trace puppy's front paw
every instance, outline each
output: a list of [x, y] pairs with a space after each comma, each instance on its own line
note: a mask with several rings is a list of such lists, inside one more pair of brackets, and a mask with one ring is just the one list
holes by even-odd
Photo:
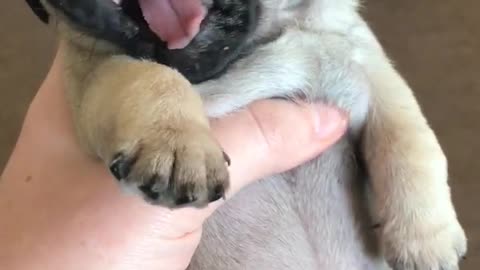
[[[434, 222], [425, 222], [422, 217], [411, 217], [408, 222], [402, 220], [395, 225], [385, 228], [383, 236], [382, 242], [387, 261], [394, 270], [451, 270], [458, 269], [459, 260], [466, 254], [467, 244], [465, 234], [456, 218], [452, 217], [440, 223]], [[427, 224], [437, 224], [430, 226]]]
[[191, 126], [183, 129], [173, 128], [165, 128], [157, 129], [153, 132], [146, 130], [139, 130], [137, 136], [119, 142], [113, 149], [115, 149], [110, 162], [110, 170], [123, 186], [138, 192], [149, 202], [153, 204], [173, 208], [190, 205], [191, 206], [202, 207], [223, 197], [229, 185], [229, 177], [226, 164], [229, 160], [211, 135], [208, 129], [202, 126], [197, 127]]

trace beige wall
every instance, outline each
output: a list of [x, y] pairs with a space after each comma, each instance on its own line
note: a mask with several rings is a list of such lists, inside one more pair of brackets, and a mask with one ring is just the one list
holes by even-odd
[[36, 89], [45, 75], [51, 58], [53, 54], [54, 44], [54, 36], [52, 31], [42, 24], [32, 14], [23, 0], [9, 0], [3, 2], [0, 11], [0, 169], [3, 167], [14, 143], [26, 109]]

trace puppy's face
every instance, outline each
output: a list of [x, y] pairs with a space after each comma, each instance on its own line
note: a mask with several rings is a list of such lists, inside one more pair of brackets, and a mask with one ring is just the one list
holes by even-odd
[[[118, 5], [110, 0], [26, 0], [32, 9], [43, 21], [48, 22], [49, 16], [56, 15], [56, 19], [64, 21], [76, 31], [82, 32], [93, 38], [108, 41], [121, 49], [124, 53], [136, 58], [146, 58], [175, 68], [194, 84], [219, 76], [235, 60], [248, 53], [260, 42], [271, 39], [280, 33], [283, 25], [288, 22], [290, 13], [307, 0], [192, 0], [199, 1], [206, 8], [207, 12], [200, 25], [199, 31], [187, 46], [182, 49], [169, 50], [166, 44], [152, 31], [144, 17], [144, 10], [138, 0], [122, 0]], [[52, 12], [47, 12], [46, 8]]]

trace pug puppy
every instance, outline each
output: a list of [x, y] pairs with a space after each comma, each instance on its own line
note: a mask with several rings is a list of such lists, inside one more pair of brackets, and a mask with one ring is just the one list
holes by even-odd
[[[450, 197], [446, 158], [432, 130], [429, 126], [409, 86], [394, 68], [370, 28], [358, 13], [359, 0], [193, 0], [184, 2], [197, 20], [186, 19], [178, 14], [161, 14], [149, 0], [124, 0], [118, 4], [105, 0], [28, 0], [34, 11], [45, 21], [53, 17], [66, 49], [65, 62], [66, 86], [79, 138], [87, 150], [105, 162], [122, 186], [135, 191], [148, 202], [167, 207], [202, 207], [222, 197], [228, 188], [227, 157], [210, 134], [207, 117], [219, 117], [240, 109], [256, 100], [276, 97], [329, 103], [345, 110], [350, 116], [349, 131], [339, 142], [317, 158], [291, 171], [264, 179], [246, 188], [220, 208], [205, 224], [203, 238], [188, 269], [342, 269], [449, 270], [458, 269], [459, 259], [466, 253], [466, 237], [459, 223]], [[162, 33], [157, 22], [171, 15], [189, 25], [174, 33]], [[163, 0], [173, 11], [179, 2]]]

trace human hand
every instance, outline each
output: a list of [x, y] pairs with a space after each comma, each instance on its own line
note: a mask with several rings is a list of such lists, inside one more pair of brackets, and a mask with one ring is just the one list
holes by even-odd
[[[123, 195], [106, 168], [86, 155], [77, 144], [62, 85], [61, 56], [57, 58], [46, 80], [31, 105], [15, 150], [0, 181], [0, 215], [7, 218], [0, 219], [0, 257], [5, 269], [63, 269], [113, 269], [185, 269], [200, 240], [203, 221], [223, 202], [218, 201], [203, 209], [186, 208], [174, 211], [146, 204], [140, 198]], [[345, 132], [346, 120], [339, 112], [321, 105], [294, 104], [286, 101], [258, 101], [242, 111], [211, 122], [212, 131], [232, 160], [230, 171], [231, 187], [227, 195], [227, 200], [243, 187], [262, 177], [288, 170], [316, 156], [336, 141]]]

